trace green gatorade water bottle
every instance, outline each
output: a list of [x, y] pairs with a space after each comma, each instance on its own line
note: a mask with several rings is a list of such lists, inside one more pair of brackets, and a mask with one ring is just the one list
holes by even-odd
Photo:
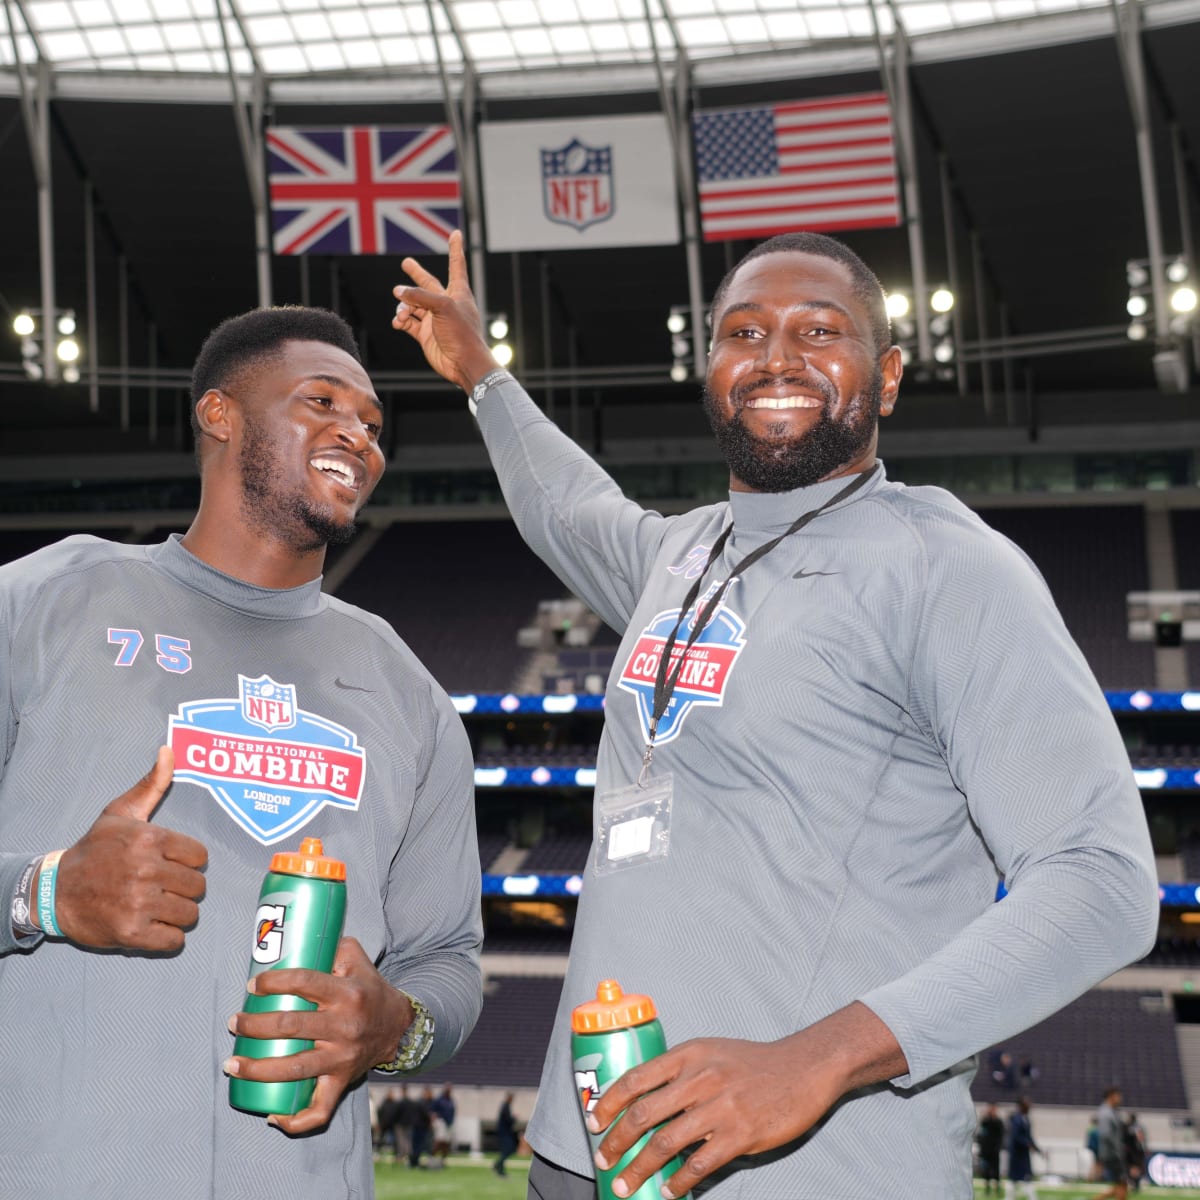
[[[593, 1110], [606, 1089], [629, 1069], [664, 1052], [666, 1043], [653, 1001], [646, 995], [624, 994], [617, 980], [605, 980], [598, 983], [596, 1000], [579, 1005], [572, 1011], [572, 1055], [576, 1088], [584, 1115]], [[640, 1151], [651, 1135], [651, 1129], [633, 1145], [610, 1170], [597, 1171], [597, 1193], [600, 1200], [619, 1200], [611, 1190], [612, 1182]], [[661, 1200], [661, 1186], [682, 1164], [676, 1157], [644, 1182], [627, 1200]], [[594, 1153], [605, 1134], [588, 1134]]]
[[[249, 977], [271, 970], [296, 967], [331, 972], [343, 927], [346, 901], [345, 863], [324, 856], [322, 842], [316, 838], [304, 838], [298, 852], [277, 852], [262, 885], [255, 917]], [[261, 1114], [296, 1114], [310, 1103], [316, 1079], [268, 1083], [252, 1081], [230, 1077], [230, 1104], [238, 1109]], [[313, 1041], [302, 1039], [261, 1039], [237, 1036], [233, 1054], [256, 1059], [289, 1055], [313, 1048]], [[314, 1010], [318, 1005], [295, 995], [250, 995], [246, 996], [245, 1012]]]

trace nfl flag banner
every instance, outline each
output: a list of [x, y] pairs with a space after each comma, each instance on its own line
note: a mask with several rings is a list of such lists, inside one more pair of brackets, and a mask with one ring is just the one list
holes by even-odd
[[481, 124], [480, 143], [488, 248], [492, 251], [541, 250], [678, 243], [679, 231], [670, 144], [665, 119], [660, 114]]
[[460, 225], [460, 189], [454, 138], [448, 126], [386, 127], [268, 128], [266, 138], [274, 252], [280, 255], [319, 254], [371, 255], [428, 252], [445, 253], [449, 234]]
[[703, 235], [706, 241], [765, 237], [794, 230], [835, 230], [898, 225], [901, 217], [887, 97], [881, 92], [747, 109], [701, 112], [693, 118], [699, 197]]

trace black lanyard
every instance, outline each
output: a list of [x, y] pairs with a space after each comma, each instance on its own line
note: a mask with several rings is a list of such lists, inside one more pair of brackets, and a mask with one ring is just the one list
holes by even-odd
[[714, 544], [703, 569], [693, 584], [683, 602], [678, 619], [664, 645], [655, 680], [652, 712], [639, 783], [643, 781], [653, 755], [653, 746], [659, 721], [667, 710], [682, 668], [693, 645], [712, 619], [729, 585], [745, 570], [775, 548], [785, 539], [801, 529], [823, 512], [855, 493], [879, 472], [876, 466], [868, 472], [863, 472], [819, 507], [798, 517], [784, 532], [747, 554], [731, 571], [697, 616], [691, 633], [673, 670], [669, 670], [670, 659], [676, 643], [678, 631], [695, 601], [708, 571], [721, 553], [733, 530], [732, 521], [721, 533]]

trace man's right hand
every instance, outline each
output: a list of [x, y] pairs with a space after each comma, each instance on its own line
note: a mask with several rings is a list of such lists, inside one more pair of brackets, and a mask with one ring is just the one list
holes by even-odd
[[392, 325], [407, 333], [420, 345], [428, 362], [439, 374], [465, 391], [498, 366], [483, 336], [480, 315], [469, 286], [463, 237], [460, 231], [454, 231], [448, 240], [449, 266], [446, 286], [411, 257], [403, 259], [401, 267], [417, 286], [398, 286], [393, 290], [398, 303]]
[[174, 758], [170, 747], [162, 746], [150, 772], [105, 808], [86, 834], [60, 857], [56, 884], [55, 921], [65, 937], [76, 944], [92, 948], [166, 952], [182, 949], [186, 930], [196, 923], [199, 913], [198, 902], [205, 892], [206, 847], [189, 836], [150, 824], [150, 819], [172, 780]]

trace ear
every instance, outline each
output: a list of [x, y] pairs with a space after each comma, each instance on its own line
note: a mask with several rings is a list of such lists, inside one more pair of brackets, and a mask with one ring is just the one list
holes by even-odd
[[198, 401], [195, 408], [198, 426], [202, 436], [221, 443], [227, 443], [231, 440], [233, 416], [236, 402], [229, 396], [217, 389], [209, 389]]
[[903, 369], [901, 349], [893, 344], [883, 355], [880, 360], [880, 368], [882, 377], [880, 411], [880, 416], [890, 416], [896, 404]]

